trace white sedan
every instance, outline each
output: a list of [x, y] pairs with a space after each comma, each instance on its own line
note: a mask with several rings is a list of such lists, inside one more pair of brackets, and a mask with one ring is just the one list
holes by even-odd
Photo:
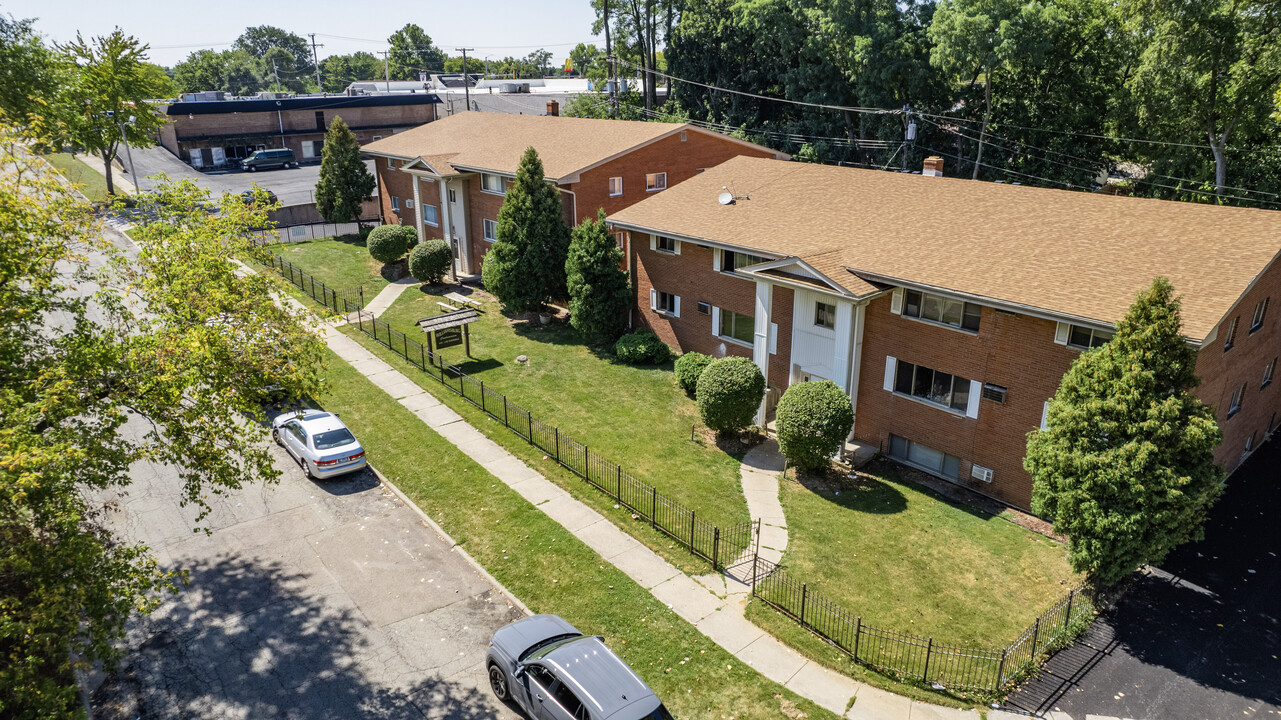
[[354, 436], [335, 414], [314, 409], [306, 409], [296, 412], [284, 413], [274, 419], [272, 425], [272, 439], [287, 450], [300, 464], [308, 477], [314, 479], [322, 479], [357, 471], [367, 467], [366, 453]]

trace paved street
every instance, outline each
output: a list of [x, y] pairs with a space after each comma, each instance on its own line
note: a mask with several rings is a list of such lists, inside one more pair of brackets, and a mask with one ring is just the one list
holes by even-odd
[[[312, 193], [319, 176], [319, 164], [309, 164], [298, 168], [267, 170], [251, 173], [235, 170], [197, 171], [160, 146], [132, 150], [133, 162], [143, 188], [148, 189], [154, 185], [149, 176], [163, 172], [173, 180], [191, 179], [201, 186], [210, 190], [217, 196], [224, 192], [240, 193], [256, 184], [274, 192], [283, 205], [307, 203], [314, 201]], [[366, 162], [371, 174], [375, 171], [372, 159]], [[122, 151], [121, 159], [126, 169], [130, 166]], [[133, 179], [126, 171], [122, 176], [129, 180]]]
[[1139, 579], [1134, 588], [1075, 645], [1052, 658], [1044, 672], [1007, 700], [1006, 709], [1038, 714], [1059, 709], [1074, 718], [1103, 715], [1152, 720], [1206, 720], [1281, 716], [1281, 549], [1277, 520], [1281, 505], [1281, 443], [1266, 442], [1229, 481], [1227, 492], [1213, 510], [1204, 541], [1177, 549], [1157, 573]]
[[369, 471], [342, 480], [307, 481], [283, 449], [274, 448], [285, 477], [274, 487], [247, 487], [213, 499], [213, 511], [203, 523], [213, 534], [193, 533], [195, 509], [178, 507], [180, 483], [173, 468], [144, 464], [133, 469], [133, 483], [109, 522], [127, 538], [148, 543], [163, 567], [188, 570], [190, 584], [154, 614], [131, 624], [125, 663], [114, 677], [93, 677], [95, 717], [122, 720], [172, 718], [518, 718], [494, 701], [483, 672], [484, 652], [492, 631], [522, 614], [495, 585], [482, 576]]

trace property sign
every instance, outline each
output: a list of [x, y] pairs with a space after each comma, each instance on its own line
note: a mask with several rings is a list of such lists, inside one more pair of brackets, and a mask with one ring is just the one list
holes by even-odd
[[452, 327], [434, 331], [435, 342], [436, 348], [444, 348], [456, 346], [462, 344], [463, 340], [463, 326]]

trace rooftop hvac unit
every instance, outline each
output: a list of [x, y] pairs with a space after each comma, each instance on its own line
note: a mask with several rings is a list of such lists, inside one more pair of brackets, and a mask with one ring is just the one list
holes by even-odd
[[499, 84], [500, 93], [516, 93], [520, 92], [520, 87], [519, 83], [505, 82]]
[[530, 93], [530, 83], [521, 83], [519, 92], [524, 93]]

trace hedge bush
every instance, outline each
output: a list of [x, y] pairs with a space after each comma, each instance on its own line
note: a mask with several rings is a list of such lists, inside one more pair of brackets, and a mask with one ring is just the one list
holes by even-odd
[[710, 356], [695, 352], [689, 352], [680, 356], [675, 362], [674, 369], [675, 378], [679, 386], [688, 394], [693, 395], [696, 390], [698, 380], [702, 373], [715, 359]]
[[696, 387], [696, 401], [704, 423], [709, 427], [721, 433], [741, 430], [751, 425], [765, 393], [765, 380], [756, 364], [750, 359], [739, 357], [729, 357], [714, 360], [699, 377]]
[[790, 386], [779, 401], [776, 413], [777, 433], [780, 449], [789, 463], [801, 469], [816, 469], [826, 466], [829, 459], [840, 450], [852, 427], [854, 418], [850, 399], [838, 385], [830, 380], [794, 384]]
[[625, 335], [618, 340], [615, 345], [615, 355], [618, 360], [631, 365], [655, 365], [665, 363], [670, 357], [670, 349], [651, 330], [641, 329]]
[[376, 228], [372, 231], [366, 241], [366, 245], [371, 257], [385, 264], [393, 263], [401, 259], [417, 240], [417, 235], [414, 227], [399, 225], [384, 225]]
[[432, 239], [414, 247], [410, 255], [408, 265], [410, 273], [413, 277], [421, 282], [434, 285], [442, 282], [449, 269], [453, 259], [451, 249], [448, 243], [442, 239]]

